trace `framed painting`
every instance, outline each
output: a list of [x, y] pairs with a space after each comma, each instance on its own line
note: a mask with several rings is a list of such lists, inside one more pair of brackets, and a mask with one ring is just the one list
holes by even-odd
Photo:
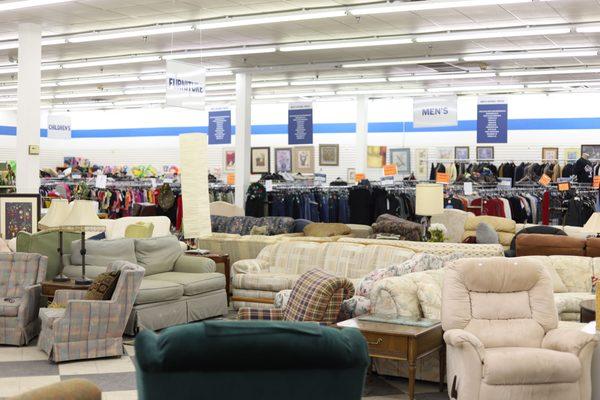
[[292, 172], [292, 148], [276, 148], [274, 153], [276, 165], [275, 172], [279, 173], [286, 172]]
[[578, 148], [565, 148], [564, 151], [564, 159], [570, 162], [574, 162], [577, 161], [580, 157], [580, 149]]
[[315, 155], [314, 153], [315, 151], [313, 146], [298, 146], [293, 148], [292, 153], [292, 173], [314, 173], [315, 167], [314, 161]]
[[348, 168], [347, 171], [347, 181], [348, 185], [351, 185], [355, 183], [356, 179], [356, 169], [354, 168]]
[[390, 164], [394, 164], [397, 166], [397, 170], [398, 174], [409, 174], [411, 171], [411, 152], [410, 148], [395, 148], [390, 150]]
[[224, 170], [230, 172], [234, 172], [235, 170], [235, 149], [233, 148], [224, 148], [223, 151], [224, 166]]
[[251, 150], [251, 174], [264, 174], [270, 172], [270, 147], [252, 147]]
[[468, 146], [456, 146], [454, 149], [454, 159], [457, 160], [469, 160], [470, 158], [470, 147]]
[[322, 166], [339, 166], [339, 144], [320, 144], [319, 147], [319, 164]]
[[558, 161], [559, 155], [559, 149], [554, 147], [550, 148], [549, 147], [546, 147], [542, 148], [542, 162], [554, 162]]
[[584, 154], [587, 154], [589, 160], [600, 160], [600, 145], [581, 145], [581, 156], [583, 157]]
[[3, 239], [8, 240], [16, 237], [18, 233], [22, 231], [35, 234], [38, 230], [38, 222], [41, 217], [41, 196], [38, 194], [0, 194], [0, 235]]
[[386, 164], [387, 152], [387, 146], [367, 146], [367, 168], [382, 168]]
[[494, 147], [492, 146], [477, 146], [476, 150], [477, 156], [477, 161], [481, 162], [482, 161], [493, 161], [494, 159]]

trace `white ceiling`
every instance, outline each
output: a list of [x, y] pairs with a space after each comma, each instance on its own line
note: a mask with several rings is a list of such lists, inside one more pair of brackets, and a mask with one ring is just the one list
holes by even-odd
[[[368, 15], [357, 18], [351, 15], [335, 18], [266, 24], [93, 42], [43, 46], [44, 61], [60, 61], [136, 54], [231, 47], [277, 45], [311, 41], [334, 40], [393, 35], [413, 35], [418, 33], [509, 27], [524, 27], [530, 25], [600, 23], [600, 0], [555, 0], [513, 4]], [[254, 80], [289, 80], [314, 77], [373, 76], [382, 77], [413, 73], [429, 73], [436, 72], [423, 65], [345, 69], [338, 68], [342, 63], [355, 61], [510, 51], [600, 47], [600, 33], [572, 33], [557, 35], [484, 39], [312, 51], [288, 52], [184, 60], [214, 69], [259, 68]], [[82, 0], [0, 14], [0, 37], [14, 38], [20, 23], [31, 22], [41, 25], [44, 35], [58, 35], [223, 17], [297, 10], [304, 8], [348, 6], [368, 3], [368, 0], [309, 0], [299, 1], [237, 0]], [[507, 69], [564, 67], [600, 65], [600, 56], [580, 58], [546, 58], [464, 63], [454, 63], [462, 69], [499, 71]], [[148, 72], [164, 69], [164, 61], [156, 62], [50, 71], [43, 72], [43, 80], [60, 79], [78, 76], [99, 76]], [[422, 87], [454, 85], [537, 82], [571, 79], [586, 80], [600, 79], [599, 73], [571, 75], [533, 76], [514, 78], [493, 77], [484, 79], [406, 83], [401, 87]], [[132, 86], [161, 84], [159, 80], [148, 82], [133, 82], [44, 89], [44, 93], [60, 93], [66, 91], [112, 90]], [[379, 88], [399, 88], [400, 84], [379, 84], [332, 85], [301, 88], [307, 90], [337, 90]], [[0, 65], [18, 58], [18, 49], [0, 50]], [[256, 94], [298, 92], [298, 87], [255, 89]], [[210, 78], [210, 82], [232, 82], [234, 77]], [[16, 75], [2, 74], [0, 80], [7, 82], [17, 79]], [[285, 66], [281, 72], [268, 72], [264, 67]], [[76, 102], [94, 99], [92, 97], [72, 99]], [[10, 91], [2, 91], [0, 95], [15, 95]], [[141, 96], [114, 96], [119, 99]], [[62, 103], [68, 100], [55, 100]]]

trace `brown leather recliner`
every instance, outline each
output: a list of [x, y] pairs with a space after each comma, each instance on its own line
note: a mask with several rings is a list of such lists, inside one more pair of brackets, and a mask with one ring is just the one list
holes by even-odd
[[[586, 256], [586, 240], [562, 235], [532, 234], [522, 234], [517, 236], [516, 241], [516, 257], [527, 256], [542, 256], [558, 255], [581, 256]], [[600, 244], [598, 250], [600, 254]]]

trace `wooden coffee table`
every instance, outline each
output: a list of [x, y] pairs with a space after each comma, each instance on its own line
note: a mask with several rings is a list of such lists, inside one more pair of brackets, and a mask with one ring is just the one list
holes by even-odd
[[403, 325], [358, 320], [357, 318], [337, 323], [339, 328], [355, 328], [359, 329], [367, 341], [370, 357], [404, 361], [408, 362], [409, 381], [408, 390], [409, 399], [414, 399], [417, 360], [427, 356], [435, 352], [439, 352], [440, 360], [439, 370], [440, 376], [440, 383], [439, 388], [442, 393], [444, 389], [445, 363], [445, 346], [441, 323], [425, 328]]
[[47, 297], [49, 302], [53, 300], [55, 292], [58, 290], [87, 290], [91, 285], [79, 285], [75, 283], [75, 279], [71, 279], [64, 282], [56, 282], [51, 280], [49, 281], [45, 281], [41, 283], [42, 292], [42, 296]]
[[580, 322], [584, 323], [588, 323], [596, 320], [595, 300], [585, 300], [580, 303]]
[[226, 289], [227, 305], [229, 305], [230, 287], [230, 258], [228, 254], [222, 254], [214, 253], [202, 254], [195, 252], [186, 252], [183, 254], [190, 256], [202, 257], [212, 259], [216, 264], [222, 263], [224, 266], [224, 273], [226, 281]]

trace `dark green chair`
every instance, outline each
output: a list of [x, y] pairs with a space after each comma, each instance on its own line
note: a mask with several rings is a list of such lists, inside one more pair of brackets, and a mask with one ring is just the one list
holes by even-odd
[[339, 329], [321, 326], [315, 323], [256, 321], [206, 321], [206, 322], [167, 328], [159, 334], [146, 330], [139, 333], [135, 341], [138, 396], [142, 400], [166, 399], [247, 400], [257, 399], [264, 400], [360, 400], [369, 361], [367, 345], [361, 333], [355, 329]]
[[[55, 231], [52, 232], [43, 231], [32, 234], [25, 232], [19, 232], [17, 236], [17, 242], [16, 244], [17, 252], [32, 253], [40, 254], [48, 257], [48, 263], [46, 275], [46, 280], [50, 280], [56, 276], [60, 271], [59, 255], [57, 250], [59, 245], [59, 233]], [[76, 233], [71, 233], [65, 232], [63, 235], [63, 249], [65, 254], [70, 252], [70, 246], [71, 242], [80, 239], [80, 235]]]

